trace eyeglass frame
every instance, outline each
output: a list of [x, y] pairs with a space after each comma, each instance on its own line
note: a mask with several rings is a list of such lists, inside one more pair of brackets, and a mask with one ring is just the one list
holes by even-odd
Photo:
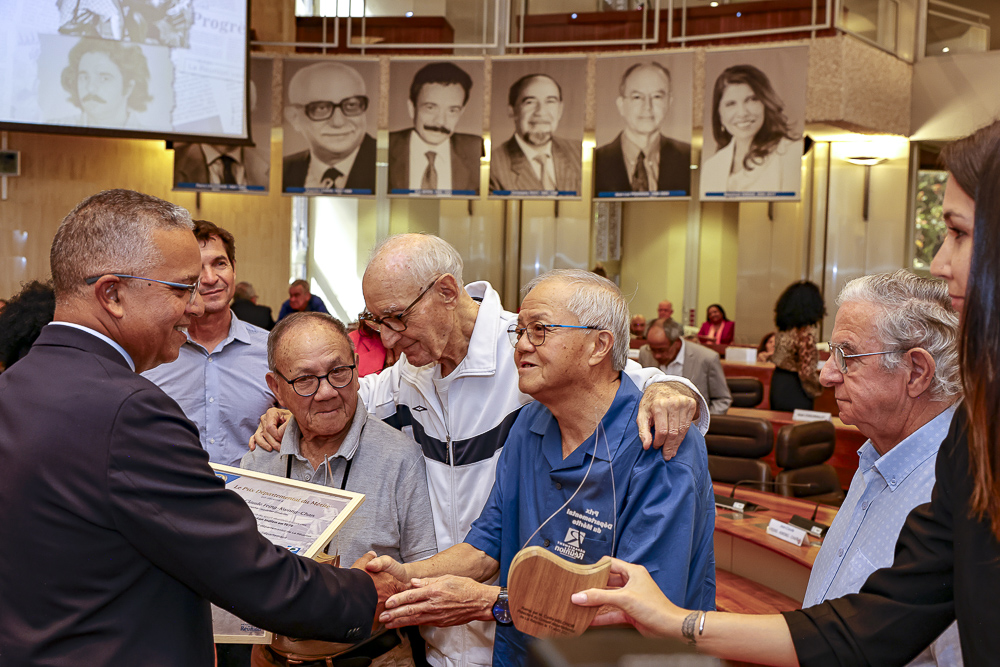
[[[318, 392], [324, 378], [333, 389], [341, 389], [350, 385], [357, 367], [356, 362], [355, 364], [336, 366], [324, 375], [320, 376], [309, 374], [299, 376], [290, 380], [284, 376], [281, 372], [276, 369], [273, 372], [290, 386], [296, 394], [304, 398], [311, 398]], [[314, 378], [317, 380], [316, 389], [308, 394], [303, 394], [295, 387], [295, 383], [306, 378]], [[330, 376], [338, 371], [343, 369], [351, 369], [351, 375], [343, 385], [335, 385]]]
[[[356, 95], [347, 97], [336, 103], [330, 100], [317, 100], [304, 104], [292, 104], [291, 106], [302, 109], [308, 119], [315, 122], [322, 122], [331, 119], [339, 107], [343, 116], [351, 118], [357, 117], [363, 115], [367, 112], [370, 102], [369, 97], [362, 95]], [[317, 104], [331, 104], [331, 109], [330, 114], [322, 118], [315, 118], [309, 113], [308, 108]], [[353, 100], [360, 100], [361, 108], [359, 112], [354, 114], [347, 113], [344, 108], [344, 103]]]
[[131, 279], [142, 280], [162, 284], [177, 289], [183, 289], [190, 292], [188, 304], [193, 304], [197, 296], [201, 281], [200, 275], [194, 284], [189, 284], [173, 282], [127, 274], [115, 273], [108, 273], [95, 276], [89, 277], [84, 280], [86, 285], [92, 285], [105, 276], [113, 276], [122, 279]]
[[[548, 329], [570, 329], [602, 331], [601, 327], [582, 325], [572, 325], [550, 324], [537, 321], [533, 321], [522, 327], [519, 327], [515, 324], [511, 324], [507, 329], [508, 338], [512, 346], [516, 347], [522, 335], [528, 335], [528, 342], [535, 347], [539, 347], [545, 343], [545, 334]], [[528, 326], [537, 324], [542, 326], [542, 331], [541, 342], [537, 343], [533, 342], [531, 338], [531, 334], [526, 333]]]
[[[381, 318], [375, 316], [366, 310], [358, 315], [359, 323], [363, 321], [369, 325], [376, 333], [381, 334], [381, 328], [383, 324], [392, 331], [396, 333], [401, 333], [407, 330], [407, 326], [402, 317], [408, 316], [420, 301], [443, 276], [449, 274], [441, 274], [434, 278], [428, 286], [402, 311], [398, 314], [389, 315]], [[402, 329], [397, 329], [391, 325], [386, 323], [386, 321], [394, 318], [402, 325]]]
[[839, 372], [843, 375], [848, 374], [847, 359], [870, 356], [883, 355], [904, 352], [907, 350], [890, 350], [874, 352], [851, 354], [850, 355], [844, 354], [843, 344], [834, 343], [831, 341], [827, 343], [831, 350], [831, 356], [837, 364]]

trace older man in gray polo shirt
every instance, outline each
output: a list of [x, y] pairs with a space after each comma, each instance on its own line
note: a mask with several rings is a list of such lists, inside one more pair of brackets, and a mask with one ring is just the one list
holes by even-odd
[[[268, 452], [259, 449], [247, 453], [240, 462], [243, 468], [366, 494], [366, 501], [335, 536], [327, 552], [340, 554], [343, 563], [351, 563], [370, 550], [409, 562], [430, 557], [437, 549], [423, 455], [417, 443], [377, 419], [370, 419], [358, 397], [357, 359], [343, 323], [324, 313], [306, 312], [293, 314], [280, 321], [269, 335], [267, 384], [282, 405], [293, 413], [278, 451]], [[407, 641], [394, 647], [384, 636], [379, 645], [389, 647], [387, 652], [375, 658], [371, 665], [413, 665]]]

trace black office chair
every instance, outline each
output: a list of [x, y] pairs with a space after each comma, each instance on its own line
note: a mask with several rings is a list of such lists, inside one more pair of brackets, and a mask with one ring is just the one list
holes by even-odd
[[723, 415], [713, 415], [705, 438], [708, 453], [710, 477], [715, 481], [732, 484], [744, 480], [754, 480], [763, 483], [759, 485], [745, 485], [751, 488], [757, 488], [761, 490], [770, 490], [771, 473], [769, 465], [760, 459], [772, 451], [774, 442], [773, 429], [770, 422], [766, 419]]
[[830, 421], [817, 421], [783, 426], [778, 433], [775, 448], [776, 463], [782, 470], [775, 478], [776, 491], [785, 496], [805, 499], [824, 504], [840, 506], [846, 497], [836, 471], [832, 466], [826, 463], [834, 453], [836, 437], [836, 429]]
[[759, 379], [751, 377], [727, 377], [726, 382], [733, 399], [732, 406], [743, 408], [754, 408], [758, 406], [762, 403], [764, 396], [764, 388], [762, 383]]

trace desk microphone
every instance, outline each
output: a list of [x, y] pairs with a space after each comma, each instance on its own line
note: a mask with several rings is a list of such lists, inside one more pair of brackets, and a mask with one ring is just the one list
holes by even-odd
[[[733, 486], [731, 493], [727, 496], [715, 494], [715, 505], [725, 509], [741, 513], [746, 512], [762, 511], [767, 509], [754, 503], [735, 499], [735, 492], [737, 488], [742, 485], [765, 485], [773, 487], [778, 483], [771, 481], [765, 481], [745, 479], [737, 481]], [[789, 483], [785, 482], [784, 485], [793, 487], [811, 489], [816, 487], [817, 485], [813, 483]]]

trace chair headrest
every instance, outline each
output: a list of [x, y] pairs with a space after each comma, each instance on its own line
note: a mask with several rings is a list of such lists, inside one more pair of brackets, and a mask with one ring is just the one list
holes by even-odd
[[834, 454], [836, 438], [836, 429], [830, 421], [815, 421], [817, 422], [799, 423], [783, 426], [778, 432], [775, 448], [776, 465], [784, 469], [795, 469], [825, 463]]
[[772, 451], [774, 444], [773, 427], [768, 420], [761, 418], [720, 415], [712, 415], [705, 439], [709, 454], [755, 459], [766, 456]]

